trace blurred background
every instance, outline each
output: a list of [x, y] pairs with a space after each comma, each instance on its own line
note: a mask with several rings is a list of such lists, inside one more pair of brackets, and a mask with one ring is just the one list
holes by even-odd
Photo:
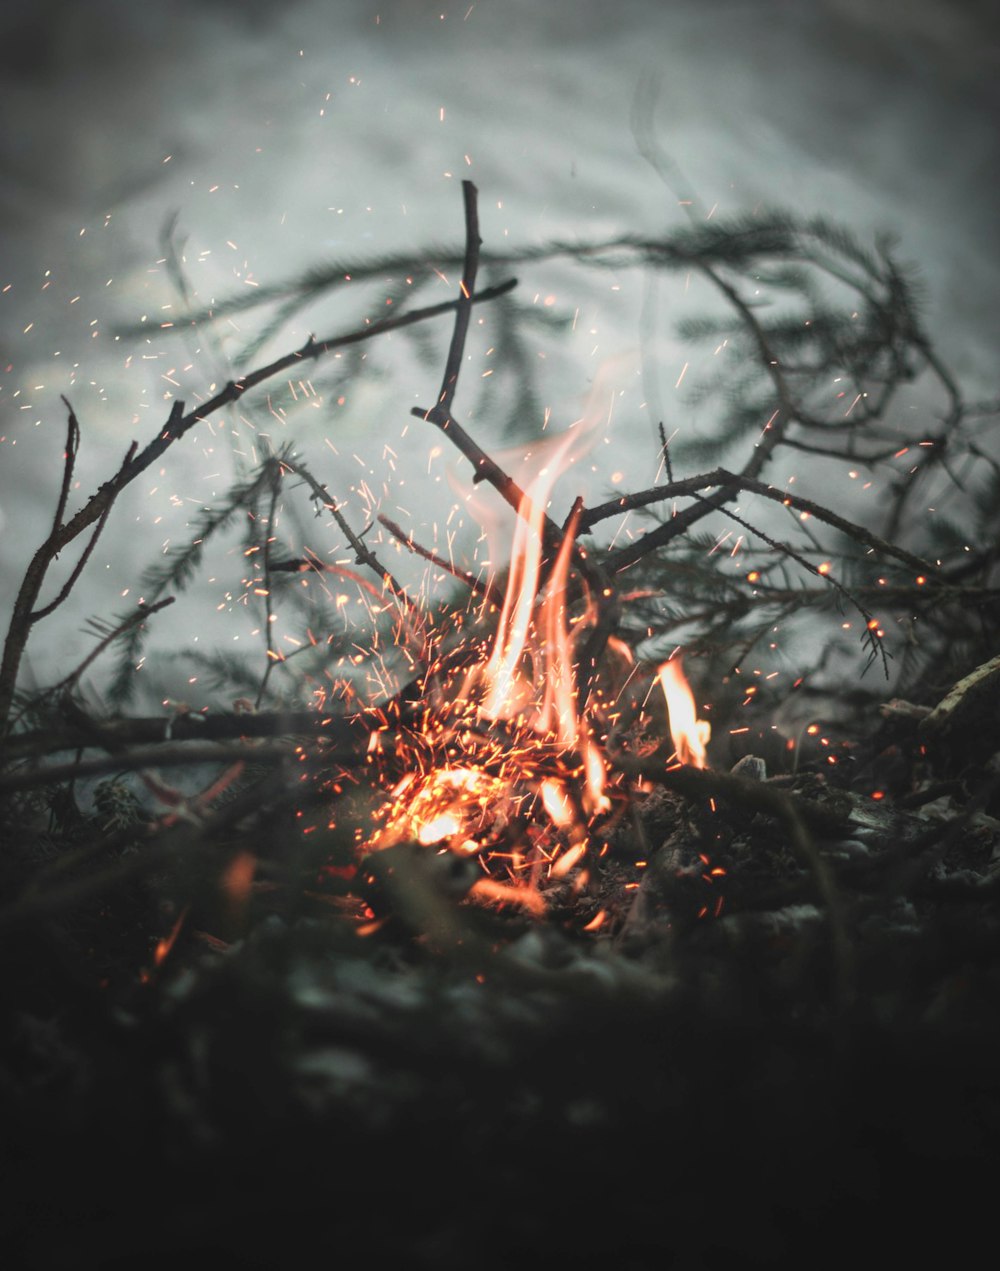
[[[830, 217], [864, 236], [891, 230], [923, 278], [926, 324], [971, 399], [995, 397], [998, 338], [995, 182], [1000, 165], [1000, 62], [996, 7], [984, 0], [620, 0], [614, 5], [496, 0], [471, 3], [178, 0], [157, 7], [116, 0], [37, 0], [4, 6], [0, 24], [0, 587], [4, 620], [30, 556], [49, 528], [59, 484], [68, 397], [82, 424], [77, 500], [110, 476], [133, 439], [145, 446], [179, 397], [190, 407], [228, 379], [317, 337], [348, 331], [408, 299], [405, 262], [462, 247], [462, 178], [478, 185], [484, 251], [666, 232], [690, 215], [722, 217], [768, 205]], [[419, 340], [375, 340], [341, 363], [318, 364], [306, 383], [279, 377], [247, 403], [195, 429], [122, 497], [71, 601], [34, 631], [26, 677], [43, 684], [71, 669], [96, 642], [86, 619], [125, 611], [140, 598], [143, 570], [193, 535], [192, 525], [271, 447], [293, 442], [358, 531], [380, 510], [429, 545], [475, 567], [480, 531], [460, 459], [408, 411], [433, 404], [451, 329], [443, 318]], [[683, 277], [652, 282], [637, 268], [589, 273], [565, 258], [543, 258], [508, 269], [521, 279], [510, 311], [480, 311], [455, 409], [484, 447], [517, 466], [530, 438], [588, 420], [597, 441], [557, 489], [552, 515], [561, 522], [573, 498], [647, 487], [657, 475], [657, 419], [671, 435], [711, 437], [711, 418], [692, 413], [682, 392], [698, 377], [671, 324], [698, 312], [699, 290]], [[248, 595], [241, 544], [220, 541], [186, 598], [154, 620], [150, 648], [259, 647], [260, 610]], [[344, 556], [339, 530], [298, 492], [288, 523], [324, 559]], [[309, 289], [308, 271], [385, 259], [368, 283]], [[668, 161], [668, 182], [642, 156], [635, 119]], [[453, 298], [456, 277], [426, 282], [413, 305]], [[821, 471], [801, 474], [798, 491], [838, 504]], [[386, 546], [401, 577], [419, 579], [425, 565]], [[68, 561], [57, 567], [43, 600], [55, 594]], [[788, 465], [767, 473], [776, 484], [788, 479]], [[174, 686], [199, 704], [197, 684]], [[195, 326], [181, 316], [212, 311]]]

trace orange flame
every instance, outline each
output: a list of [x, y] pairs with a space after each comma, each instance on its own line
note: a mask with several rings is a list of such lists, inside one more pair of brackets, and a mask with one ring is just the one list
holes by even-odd
[[[589, 612], [570, 629], [567, 619], [565, 597], [579, 514], [576, 508], [567, 525], [541, 603], [537, 605], [546, 504], [556, 480], [579, 442], [579, 436], [569, 432], [558, 441], [550, 458], [526, 490], [516, 529], [507, 589], [490, 658], [479, 674], [488, 688], [480, 709], [488, 719], [520, 719], [537, 733], [554, 737], [560, 747], [580, 753], [584, 761], [586, 811], [592, 815], [608, 810], [610, 803], [605, 793], [607, 771], [602, 755], [589, 737], [577, 701], [574, 658], [576, 640], [593, 618]], [[531, 663], [531, 675], [525, 673], [525, 660]]]
[[[550, 459], [527, 488], [520, 506], [513, 544], [507, 589], [490, 658], [484, 671], [487, 693], [481, 707], [483, 714], [492, 719], [511, 719], [522, 713], [530, 700], [532, 686], [519, 671], [521, 660], [529, 646], [534, 625], [533, 617], [538, 591], [545, 510], [555, 482], [576, 438], [570, 433], [560, 439]], [[550, 581], [549, 592], [564, 586], [573, 541], [567, 533]], [[546, 729], [537, 711], [533, 726]], [[564, 558], [561, 582], [559, 576], [559, 564]]]
[[680, 660], [675, 658], [662, 664], [658, 670], [658, 677], [666, 699], [671, 737], [678, 761], [700, 768], [707, 767], [706, 747], [711, 735], [711, 727], [708, 721], [698, 718], [692, 691], [681, 667]]
[[[451, 842], [466, 852], [476, 850], [477, 844], [467, 836], [484, 819], [487, 811], [500, 797], [505, 789], [504, 782], [480, 770], [467, 767], [441, 767], [420, 778], [409, 773], [393, 790], [393, 800], [382, 809], [385, 825], [375, 838], [377, 847], [386, 847], [411, 837], [428, 846]], [[409, 791], [405, 800], [399, 796]], [[459, 844], [459, 834], [466, 836]]]
[[[397, 785], [376, 818], [383, 824], [369, 844], [377, 849], [408, 838], [439, 849], [478, 855], [487, 877], [477, 881], [469, 894], [498, 903], [513, 900], [535, 914], [545, 908], [536, 887], [543, 877], [560, 880], [576, 870], [575, 886], [583, 886], [586, 874], [581, 864], [589, 848], [589, 825], [610, 807], [607, 762], [584, 713], [577, 686], [578, 644], [596, 621], [596, 607], [590, 603], [569, 611], [567, 593], [577, 534], [579, 509], [570, 516], [547, 578], [543, 582], [542, 565], [548, 503], [557, 480], [592, 437], [593, 424], [583, 419], [584, 426], [543, 444], [545, 464], [525, 488], [515, 528], [507, 586], [488, 658], [465, 674], [464, 682], [445, 691], [446, 712], [440, 724], [429, 719], [413, 757], [414, 767]], [[520, 820], [529, 807], [542, 815], [528, 826]]]

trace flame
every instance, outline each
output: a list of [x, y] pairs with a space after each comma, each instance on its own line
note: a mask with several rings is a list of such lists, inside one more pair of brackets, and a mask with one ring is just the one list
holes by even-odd
[[671, 737], [678, 761], [700, 768], [707, 767], [706, 747], [711, 735], [711, 727], [708, 721], [698, 718], [692, 691], [681, 667], [680, 659], [675, 657], [662, 664], [658, 670], [658, 677], [666, 700]]
[[[508, 583], [492, 651], [483, 674], [487, 689], [481, 710], [490, 719], [511, 719], [521, 714], [530, 696], [531, 685], [520, 671], [520, 663], [534, 631], [541, 636], [542, 661], [547, 660], [544, 637], [553, 633], [533, 622], [539, 583], [546, 506], [556, 481], [566, 463], [577, 438], [571, 431], [559, 439], [550, 458], [528, 487], [521, 502], [512, 549]], [[571, 535], [566, 532], [549, 582], [548, 596], [565, 586], [573, 544]], [[547, 718], [537, 712], [533, 725], [540, 731], [547, 731]], [[567, 668], [560, 671], [561, 683], [566, 681]], [[551, 618], [550, 625], [557, 626], [557, 619]]]
[[[385, 823], [372, 845], [381, 848], [411, 837], [428, 846], [446, 842], [470, 853], [480, 847], [472, 835], [486, 824], [489, 811], [506, 791], [505, 782], [481, 770], [469, 767], [441, 767], [420, 776], [410, 772], [393, 788], [393, 800], [382, 807], [380, 814]], [[405, 792], [408, 796], [405, 801], [399, 797]]]
[[[588, 588], [570, 588], [577, 552], [579, 507], [575, 505], [556, 544], [545, 516], [554, 488], [593, 431], [585, 419], [584, 426], [535, 447], [536, 476], [525, 484], [514, 535], [507, 582], [494, 635], [482, 661], [460, 673], [449, 673], [444, 663], [429, 675], [424, 720], [386, 751], [377, 745], [370, 753], [378, 765], [392, 764], [397, 779], [375, 819], [380, 825], [365, 846], [375, 850], [407, 840], [477, 858], [484, 874], [471, 887], [469, 896], [497, 904], [513, 903], [536, 915], [545, 911], [544, 883], [563, 879], [574, 891], [586, 886], [593, 828], [621, 796], [611, 779], [602, 736], [618, 697], [638, 670], [630, 647], [613, 636], [608, 641], [609, 682], [584, 700], [578, 681], [579, 650], [599, 617]], [[657, 669], [669, 712], [670, 732], [679, 762], [705, 767], [710, 725], [699, 718], [678, 657]], [[595, 931], [605, 920], [603, 909], [588, 926]]]

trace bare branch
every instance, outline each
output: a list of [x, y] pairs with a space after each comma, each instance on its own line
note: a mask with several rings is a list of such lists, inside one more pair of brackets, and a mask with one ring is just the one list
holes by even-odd
[[498, 606], [502, 605], [503, 597], [492, 587], [467, 570], [461, 569], [418, 543], [395, 522], [383, 514], [379, 514], [378, 521], [404, 546], [410, 551], [420, 556], [465, 584], [480, 598]]
[[[37, 612], [34, 607], [50, 566], [61, 550], [76, 537], [57, 516], [52, 530], [31, 559], [16, 597], [0, 663], [0, 731], [7, 727], [21, 661], [32, 626], [51, 612], [65, 600], [85, 565], [118, 492], [114, 487], [117, 477], [103, 487], [91, 501], [99, 500], [100, 505], [93, 519], [99, 520], [98, 527], [68, 581], [54, 602]], [[58, 507], [64, 510], [79, 427], [73, 415], [69, 427], [69, 445]], [[118, 475], [126, 469], [134, 452], [134, 445], [128, 452]]]
[[[110, 500], [99, 518], [95, 529], [66, 582], [54, 600], [39, 610], [34, 611], [29, 618], [33, 624], [54, 612], [68, 597], [83, 571], [105, 526], [115, 500]], [[137, 448], [136, 443], [132, 443], [123, 462], [123, 467], [129, 463]]]
[[167, 597], [151, 605], [140, 604], [136, 611], [105, 636], [76, 668], [70, 674], [53, 686], [51, 692], [56, 693], [72, 687], [99, 656], [114, 640], [137, 624], [144, 621], [150, 616], [174, 603], [175, 597]]
[[352, 529], [340, 511], [335, 501], [303, 464], [283, 456], [279, 461], [281, 467], [298, 475], [309, 485], [315, 498], [321, 502], [331, 514], [355, 551], [357, 563], [366, 565], [382, 578], [386, 587], [399, 602], [422, 619], [420, 609], [408, 596], [405, 589]]
[[481, 242], [479, 232], [477, 190], [473, 182], [464, 179], [462, 184], [466, 230], [466, 250], [459, 296], [456, 302], [456, 316], [437, 407], [446, 414], [450, 414], [459, 376], [466, 341], [477, 272]]
[[80, 710], [63, 730], [48, 728], [20, 733], [4, 741], [0, 754], [5, 763], [91, 747], [113, 749], [133, 745], [160, 744], [184, 741], [213, 741], [249, 738], [309, 737], [348, 749], [356, 745], [362, 754], [371, 733], [387, 728], [386, 712], [365, 712], [349, 716], [330, 716], [311, 710], [259, 713], [187, 713], [171, 716], [134, 717], [100, 721], [88, 719]]
[[[940, 573], [939, 567], [807, 498], [790, 493], [744, 475], [718, 468], [704, 474], [618, 498], [584, 511], [580, 521], [584, 532], [604, 519], [675, 497], [695, 495], [700, 490], [717, 486], [728, 487], [730, 499], [738, 490], [751, 492], [806, 513], [886, 556], [894, 558], [923, 575], [932, 576]], [[608, 562], [618, 571], [677, 536], [676, 524], [679, 515], [625, 548], [611, 553]], [[717, 510], [721, 503], [713, 503], [711, 510]]]

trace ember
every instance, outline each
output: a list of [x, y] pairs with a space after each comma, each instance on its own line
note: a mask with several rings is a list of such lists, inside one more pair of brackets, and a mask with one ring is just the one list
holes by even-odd
[[[423, 715], [417, 736], [396, 746], [395, 761], [406, 769], [374, 816], [381, 828], [363, 844], [363, 851], [379, 850], [405, 840], [477, 857], [488, 879], [504, 887], [479, 887], [478, 894], [488, 899], [511, 899], [510, 887], [535, 891], [579, 868], [578, 885], [586, 886], [585, 861], [594, 831], [612, 809], [613, 797], [626, 798], [621, 773], [611, 782], [604, 748], [613, 698], [596, 678], [581, 692], [582, 646], [599, 621], [599, 611], [581, 575], [577, 606], [569, 605], [571, 569], [580, 550], [576, 543], [578, 507], [570, 516], [547, 572], [543, 551], [545, 511], [553, 485], [579, 437], [571, 433], [556, 442], [551, 457], [521, 499], [507, 586], [489, 655], [459, 677], [452, 673], [433, 696], [438, 706]], [[658, 675], [668, 701], [671, 735], [679, 762], [705, 768], [709, 724], [697, 718], [692, 693], [676, 658], [662, 665]], [[540, 912], [538, 895], [513, 897]]]

